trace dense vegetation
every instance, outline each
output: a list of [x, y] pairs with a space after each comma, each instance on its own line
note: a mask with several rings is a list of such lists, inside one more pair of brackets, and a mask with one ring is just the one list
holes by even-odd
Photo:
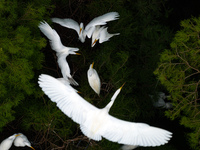
[[[122, 0], [101, 0], [91, 1], [63, 0], [59, 1], [53, 0], [47, 0], [43, 1], [35, 0], [28, 1], [16, 0], [2, 0], [0, 3], [0, 14], [1, 18], [0, 31], [0, 94], [0, 127], [2, 135], [0, 141], [7, 137], [14, 132], [24, 132], [32, 142], [33, 147], [37, 149], [47, 150], [52, 148], [63, 149], [74, 149], [81, 139], [82, 140], [77, 149], [81, 149], [87, 146], [88, 140], [79, 130], [79, 126], [60, 111], [48, 98], [41, 90], [37, 84], [38, 76], [43, 73], [56, 77], [61, 77], [61, 73], [57, 63], [55, 52], [50, 47], [49, 42], [41, 32], [38, 27], [39, 22], [43, 20], [47, 21], [59, 34], [64, 45], [71, 47], [79, 47], [80, 56], [69, 56], [67, 57], [74, 79], [80, 84], [76, 88], [81, 92], [81, 96], [94, 105], [100, 108], [105, 106], [109, 101], [113, 93], [125, 82], [126, 83], [111, 110], [110, 114], [124, 120], [143, 122], [170, 130], [175, 131], [166, 124], [162, 123], [165, 118], [163, 109], [155, 109], [152, 104], [152, 100], [148, 95], [154, 95], [160, 91], [165, 91], [169, 92], [175, 105], [176, 104], [173, 100], [173, 92], [176, 92], [175, 96], [179, 95], [186, 96], [176, 90], [169, 89], [160, 76], [160, 67], [156, 73], [164, 87], [163, 87], [153, 73], [156, 69], [161, 56], [161, 65], [163, 59], [167, 61], [171, 54], [166, 53], [165, 49], [170, 49], [169, 45], [173, 36], [173, 32], [168, 26], [167, 22], [170, 12], [164, 1], [154, 0], [149, 1], [143, 0], [130, 1]], [[86, 25], [91, 20], [96, 17], [112, 11], [117, 11], [120, 15], [120, 19], [108, 23], [108, 33], [120, 33], [120, 35], [112, 38], [107, 42], [101, 44], [97, 44], [91, 49], [91, 39], [87, 39], [85, 43], [80, 42], [75, 31], [63, 27], [57, 24], [52, 24], [50, 17], [71, 18]], [[99, 74], [102, 84], [100, 97], [90, 88], [87, 79], [87, 71], [90, 65], [94, 60], [94, 67]], [[90, 141], [90, 145], [87, 149], [117, 149], [121, 146], [104, 139], [100, 142]], [[186, 56], [196, 66], [190, 65], [195, 68], [187, 71], [191, 74], [195, 73], [195, 78], [193, 82], [189, 79], [187, 84], [192, 84], [198, 81], [198, 75], [194, 72], [197, 68], [198, 63], [192, 60], [199, 55], [192, 55], [192, 57]], [[184, 69], [182, 66], [178, 68], [174, 67], [175, 70], [173, 75], [168, 72], [165, 78], [179, 78], [179, 68]], [[172, 142], [168, 144], [154, 149], [176, 149], [172, 138]], [[194, 135], [191, 142], [194, 147], [198, 131], [194, 128]], [[188, 41], [192, 46], [197, 49], [198, 42], [193, 39]], [[193, 117], [198, 109], [193, 114], [189, 114], [184, 118], [186, 122]], [[175, 109], [168, 111], [173, 119], [176, 118]], [[194, 87], [188, 87], [191, 91]], [[179, 41], [184, 40], [182, 37]]]
[[200, 62], [199, 63], [200, 55], [200, 45], [199, 41], [200, 41], [199, 37], [200, 29], [200, 18], [194, 18], [182, 21], [181, 24], [182, 29], [176, 33], [174, 38], [171, 44], [170, 43], [171, 48], [165, 50], [161, 55], [160, 64], [154, 73], [158, 75], [158, 77], [161, 82], [167, 89], [170, 95], [170, 98], [174, 105], [173, 109], [166, 112], [166, 115], [173, 120], [178, 117], [181, 119], [180, 124], [191, 129], [190, 133], [188, 133], [188, 139], [192, 148], [196, 149], [200, 149], [199, 143], [200, 141], [200, 125], [199, 118], [200, 120], [199, 83], [200, 82], [199, 78], [200, 70], [199, 72]]

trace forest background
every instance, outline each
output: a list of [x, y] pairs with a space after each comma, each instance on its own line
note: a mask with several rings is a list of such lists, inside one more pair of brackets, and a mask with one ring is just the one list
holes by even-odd
[[[58, 32], [64, 45], [66, 46], [79, 48], [80, 56], [68, 56], [67, 58], [74, 78], [79, 84], [77, 90], [81, 92], [81, 96], [97, 107], [102, 108], [108, 103], [113, 93], [125, 82], [126, 83], [111, 110], [110, 114], [121, 119], [130, 121], [147, 123], [151, 125], [166, 129], [173, 132], [173, 137], [168, 144], [159, 147], [151, 148], [147, 148], [139, 147], [138, 149], [174, 150], [185, 149], [200, 149], [200, 123], [199, 90], [200, 42], [199, 38], [200, 26], [200, 1], [196, 1], [148, 0], [78, 0], [1, 0], [0, 5], [0, 83], [0, 141], [17, 132], [21, 132], [25, 134], [31, 142], [34, 149], [48, 150], [53, 148], [62, 149], [84, 149], [88, 143], [88, 139], [79, 131], [79, 126], [66, 116], [44, 94], [37, 84], [38, 76], [43, 73], [48, 74], [54, 77], [62, 77], [58, 66], [55, 53], [50, 47], [49, 42], [41, 32], [38, 27], [39, 22], [45, 20]], [[84, 22], [85, 25], [94, 18], [114, 10], [120, 14], [120, 19], [107, 24], [109, 33], [120, 33], [120, 35], [112, 38], [107, 42], [95, 45], [95, 47], [91, 49], [91, 40], [87, 39], [85, 43], [80, 42], [75, 31], [60, 26], [51, 22], [51, 17], [66, 18], [71, 18], [79, 22]], [[90, 88], [87, 79], [87, 71], [90, 65], [94, 60], [95, 68], [99, 74], [102, 84], [100, 97]], [[173, 103], [173, 108], [169, 110], [153, 107], [153, 99], [148, 95], [153, 95], [155, 101], [159, 91], [171, 96], [167, 100]], [[88, 149], [98, 150], [117, 149], [122, 145], [104, 139], [99, 142], [91, 141]], [[75, 147], [81, 139], [82, 143]]]

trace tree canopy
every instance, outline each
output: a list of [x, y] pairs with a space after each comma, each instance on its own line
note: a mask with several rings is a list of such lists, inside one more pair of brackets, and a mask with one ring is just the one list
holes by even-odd
[[181, 22], [181, 30], [176, 33], [174, 38], [170, 45], [171, 49], [166, 49], [161, 55], [159, 65], [155, 72], [158, 77], [160, 81], [167, 89], [170, 95], [170, 99], [173, 104], [173, 109], [166, 112], [166, 115], [172, 119], [180, 118], [180, 124], [191, 129], [191, 133], [188, 133], [188, 139], [190, 144], [192, 148], [196, 149], [200, 149], [199, 143], [200, 141], [200, 121], [199, 123], [200, 115], [199, 82], [200, 82], [199, 78], [200, 70], [199, 72], [200, 62], [200, 56], [199, 52], [200, 44], [199, 36], [200, 30], [200, 18], [194, 18], [185, 20]]
[[[179, 57], [175, 49], [177, 43], [171, 45], [171, 49], [169, 48], [169, 44], [172, 38], [173, 33], [166, 23], [166, 20], [170, 11], [165, 5], [165, 1], [153, 0], [149, 1], [143, 0], [99, 0], [91, 1], [63, 0], [59, 1], [53, 0], [47, 0], [43, 1], [35, 0], [28, 1], [16, 0], [2, 0], [0, 3], [0, 14], [1, 18], [0, 31], [0, 94], [0, 127], [1, 133], [5, 133], [0, 139], [0, 141], [7, 137], [12, 132], [26, 132], [28, 138], [33, 141], [33, 148], [45, 150], [54, 148], [67, 149], [82, 148], [86, 146], [89, 140], [80, 132], [78, 125], [65, 115], [57, 108], [55, 103], [51, 102], [38, 86], [38, 76], [43, 73], [48, 74], [54, 77], [63, 77], [57, 63], [57, 58], [55, 53], [51, 48], [49, 42], [46, 38], [40, 31], [38, 27], [39, 22], [44, 20], [48, 22], [52, 28], [56, 30], [61, 38], [63, 44], [68, 47], [75, 47], [79, 48], [80, 56], [68, 56], [67, 58], [73, 77], [80, 84], [76, 89], [81, 92], [81, 96], [97, 107], [102, 108], [109, 102], [112, 95], [124, 82], [126, 83], [111, 109], [110, 114], [121, 119], [131, 121], [148, 123], [152, 125], [158, 125], [167, 129], [167, 126], [158, 123], [164, 118], [163, 110], [153, 108], [152, 100], [149, 95], [156, 94], [158, 85], [160, 90], [167, 89], [171, 95], [174, 105], [178, 105], [174, 109], [167, 112], [167, 115], [176, 118], [183, 111], [186, 117], [182, 119], [182, 123], [192, 121], [190, 117], [198, 116], [198, 108], [194, 111], [192, 106], [195, 101], [191, 101], [189, 112], [194, 114], [188, 114], [182, 110], [178, 111], [180, 106], [186, 110], [186, 105], [179, 104], [181, 95], [183, 98], [187, 94], [191, 100], [194, 96], [198, 96], [193, 90], [198, 93], [197, 83], [198, 79], [198, 58], [198, 45], [195, 21], [192, 29], [188, 28], [185, 32], [179, 33], [181, 38], [177, 37], [179, 42], [186, 44], [180, 46], [181, 50], [178, 47]], [[120, 14], [120, 19], [107, 24], [109, 33], [120, 33], [120, 35], [112, 37], [109, 41], [101, 44], [98, 43], [91, 49], [91, 39], [86, 39], [85, 43], [80, 42], [75, 31], [50, 22], [52, 17], [65, 18], [71, 18], [85, 25], [94, 18], [114, 10]], [[87, 71], [92, 61], [100, 77], [102, 83], [100, 97], [90, 88], [87, 79]], [[91, 141], [88, 149], [117, 149], [121, 146], [104, 139], [101, 142]], [[179, 63], [170, 69], [163, 68], [163, 61]], [[175, 149], [174, 146], [169, 144], [154, 149]], [[190, 93], [181, 93], [181, 86], [185, 88], [183, 92], [188, 89]], [[172, 79], [173, 83], [164, 82], [164, 78], [168, 79]], [[154, 74], [157, 64], [160, 59], [160, 66]], [[159, 85], [156, 75], [164, 86]], [[167, 75], [160, 74], [163, 70], [167, 72]], [[192, 49], [184, 49], [185, 45], [188, 47], [192, 46]], [[188, 56], [184, 50], [191, 51]], [[186, 76], [187, 86], [183, 80]], [[174, 91], [175, 83], [179, 85]], [[198, 135], [191, 136], [194, 140]], [[185, 97], [183, 102], [189, 102]], [[81, 139], [83, 141], [76, 147]], [[197, 127], [197, 122], [192, 125]], [[175, 50], [174, 55], [171, 50]], [[193, 50], [196, 54], [191, 54]], [[173, 75], [168, 72], [172, 71]], [[177, 70], [181, 68], [183, 71]], [[186, 75], [182, 72], [185, 71]]]

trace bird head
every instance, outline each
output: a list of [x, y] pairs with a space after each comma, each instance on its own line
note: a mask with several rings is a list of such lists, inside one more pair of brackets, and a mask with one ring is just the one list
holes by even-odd
[[79, 50], [78, 48], [72, 48], [70, 49], [69, 50], [69, 54], [80, 55], [82, 54], [75, 52]]
[[93, 43], [92, 42], [92, 47], [95, 45], [98, 40], [99, 39], [95, 39]]
[[91, 67], [92, 69], [94, 65], [94, 61], [91, 65]]
[[82, 32], [84, 27], [83, 28], [83, 23], [80, 23], [80, 25], [79, 36]]
[[114, 101], [120, 92], [122, 88], [125, 84], [125, 82], [114, 94], [111, 99], [111, 101]]

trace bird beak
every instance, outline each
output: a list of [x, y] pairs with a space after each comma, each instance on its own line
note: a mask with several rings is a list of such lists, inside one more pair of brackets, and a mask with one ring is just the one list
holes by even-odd
[[16, 137], [21, 135], [22, 134], [18, 134], [16, 135], [14, 136]]
[[81, 34], [82, 28], [80, 28], [79, 34]]
[[76, 53], [76, 55], [82, 55], [80, 53]]
[[120, 87], [120, 91], [122, 88], [125, 84], [125, 83]]
[[98, 40], [99, 39], [94, 39], [96, 40], [92, 43], [92, 47]]
[[94, 64], [94, 63], [93, 61], [91, 68], [93, 68]]
[[34, 150], [36, 150], [31, 146], [30, 148]]

